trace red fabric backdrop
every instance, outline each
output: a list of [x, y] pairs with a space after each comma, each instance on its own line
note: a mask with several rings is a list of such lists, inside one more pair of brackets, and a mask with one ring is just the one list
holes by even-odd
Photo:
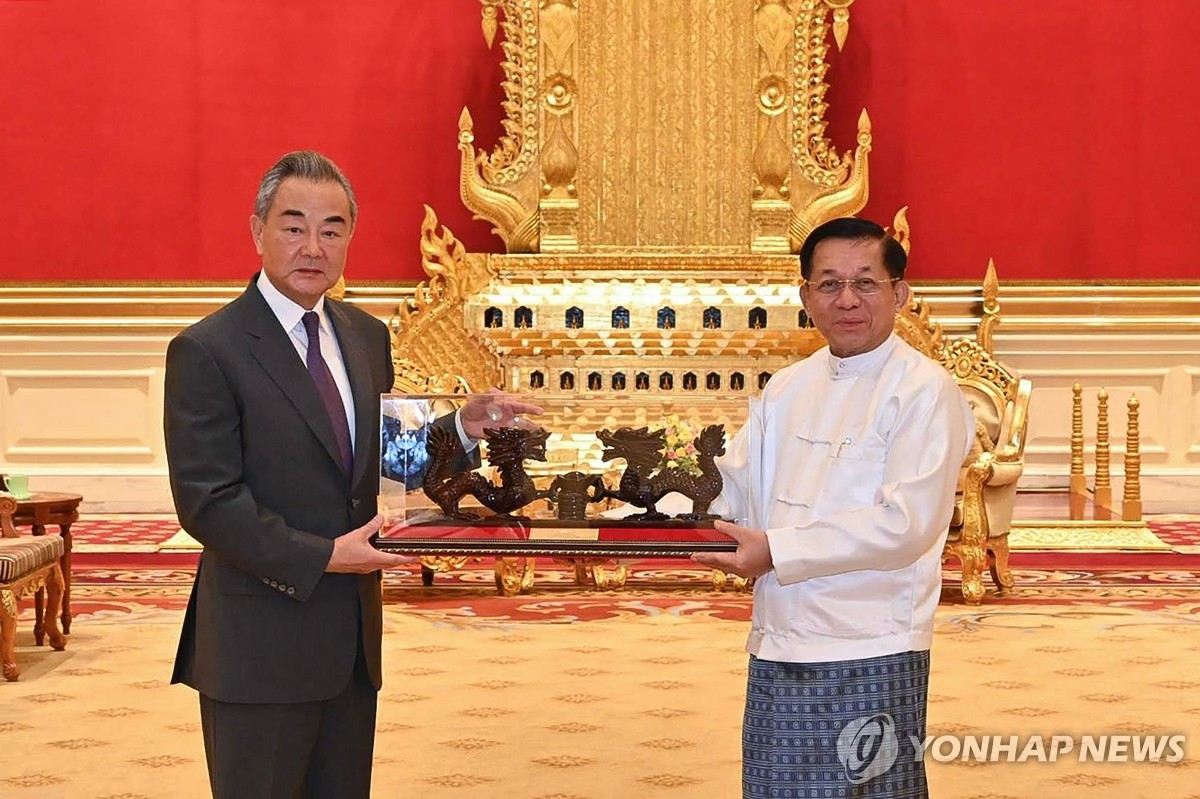
[[[246, 225], [258, 177], [281, 152], [305, 146], [322, 150], [339, 162], [356, 185], [363, 211], [347, 274], [362, 281], [421, 278], [417, 240], [425, 201], [472, 251], [502, 249], [486, 224], [472, 221], [457, 197], [457, 116], [465, 104], [476, 118], [477, 143], [490, 148], [498, 134], [500, 69], [480, 34], [478, 0], [291, 0], [287, 3], [234, 0], [0, 0], [0, 207], [6, 230], [0, 280], [140, 280], [243, 279], [257, 266]], [[1193, 0], [1158, 0], [1147, 8], [1089, 0], [859, 0], [853, 7], [850, 40], [830, 72], [831, 135], [842, 150], [851, 146], [858, 109], [868, 107], [874, 127], [869, 215], [886, 223], [900, 206], [909, 205], [914, 238], [914, 277], [979, 280], [989, 255], [996, 258], [1002, 279], [1200, 279], [1196, 241], [1200, 220], [1192, 190], [1200, 178], [1200, 155], [1192, 141], [1200, 107], [1200, 14]]]

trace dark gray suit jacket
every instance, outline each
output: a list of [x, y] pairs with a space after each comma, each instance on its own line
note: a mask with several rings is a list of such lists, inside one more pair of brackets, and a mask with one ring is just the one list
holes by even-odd
[[374, 685], [381, 685], [380, 653], [382, 624], [380, 575], [325, 574], [334, 538], [369, 521], [376, 511], [379, 455], [379, 394], [390, 391], [393, 378], [389, 336], [385, 324], [348, 304], [326, 299], [326, 308], [338, 339], [352, 389], [356, 434], [353, 476], [343, 473], [331, 423], [303, 361], [252, 280], [244, 295], [179, 334], [167, 347], [165, 395], [165, 434], [172, 492], [182, 527], [205, 546], [183, 626], [172, 682], [185, 682], [210, 698], [225, 702], [274, 703], [314, 701], [333, 697], [348, 683], [360, 641]]

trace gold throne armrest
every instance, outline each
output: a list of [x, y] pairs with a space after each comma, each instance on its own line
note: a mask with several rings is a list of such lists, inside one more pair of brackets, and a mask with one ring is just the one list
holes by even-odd
[[1015, 585], [1009, 565], [1008, 535], [1013, 515], [1019, 478], [1023, 471], [1031, 383], [995, 358], [991, 348], [993, 330], [999, 322], [998, 285], [993, 264], [989, 266], [984, 283], [984, 316], [974, 337], [945, 339], [940, 325], [932, 319], [924, 302], [913, 298], [898, 316], [895, 328], [897, 335], [929, 357], [942, 363], [953, 377], [973, 410], [976, 428], [976, 443], [962, 470], [943, 559], [957, 559], [961, 562], [964, 599], [971, 604], [979, 604], [984, 596], [983, 571], [985, 562], [999, 591], [1008, 590]]

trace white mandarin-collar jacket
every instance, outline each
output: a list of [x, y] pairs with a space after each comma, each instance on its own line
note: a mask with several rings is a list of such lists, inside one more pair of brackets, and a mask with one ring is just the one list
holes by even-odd
[[775, 569], [757, 579], [748, 652], [764, 659], [791, 662], [823, 662], [864, 658], [929, 649], [941, 582], [941, 555], [951, 516], [960, 466], [970, 451], [973, 432], [972, 412], [948, 371], [892, 335], [873, 352], [838, 359], [826, 348], [774, 375], [720, 464], [726, 486], [713, 511], [767, 533]]

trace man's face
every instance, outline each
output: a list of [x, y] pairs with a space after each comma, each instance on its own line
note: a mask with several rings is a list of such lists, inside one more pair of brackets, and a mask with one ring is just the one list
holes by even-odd
[[[814, 252], [812, 274], [801, 290], [803, 304], [814, 324], [828, 342], [833, 355], [844, 358], [873, 350], [885, 341], [893, 329], [895, 315], [908, 299], [909, 289], [903, 281], [891, 283], [882, 259], [882, 241], [868, 239], [826, 239], [818, 244]], [[860, 295], [850, 286], [842, 285], [834, 296], [827, 296], [816, 289], [823, 280], [841, 280], [868, 277], [880, 282], [878, 293]]]
[[306, 309], [311, 309], [323, 294], [341, 278], [352, 232], [349, 201], [342, 187], [337, 182], [318, 182], [297, 178], [287, 178], [280, 184], [265, 220], [252, 215], [250, 222], [256, 250], [262, 258], [263, 270], [271, 282], [282, 294]]

